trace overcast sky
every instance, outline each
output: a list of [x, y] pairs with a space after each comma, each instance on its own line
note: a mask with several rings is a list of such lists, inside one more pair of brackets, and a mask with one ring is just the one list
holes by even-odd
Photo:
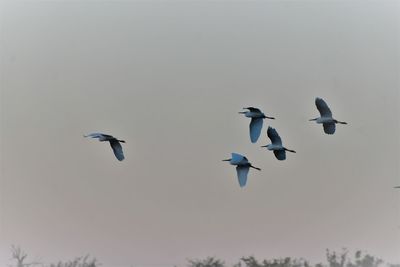
[[[214, 256], [233, 262], [246, 254], [262, 258], [288, 256], [309, 258], [314, 262], [323, 261], [326, 248], [339, 250], [343, 247], [365, 250], [390, 262], [400, 262], [400, 192], [392, 187], [400, 184], [400, 22], [400, 1], [208, 1], [186, 2], [160, 1], [2, 1], [0, 8], [1, 97], [0, 266], [9, 262], [11, 244], [20, 245], [33, 258], [49, 262], [89, 253], [97, 257], [105, 266], [151, 264], [183, 264], [187, 258]], [[257, 144], [250, 144], [248, 129], [249, 120], [238, 113], [244, 106], [256, 106], [277, 120], [267, 121]], [[339, 125], [334, 136], [325, 135], [321, 126], [307, 120], [319, 116], [313, 100], [318, 96], [327, 101], [336, 119], [347, 121], [349, 125]], [[244, 153], [261, 172], [251, 170], [246, 188], [240, 189], [234, 167], [220, 160], [229, 157], [231, 152]], [[286, 146], [297, 151], [281, 163], [260, 145], [267, 144], [266, 129], [268, 125], [276, 127]], [[116, 160], [108, 144], [82, 138], [82, 134], [90, 132], [104, 132], [125, 140], [124, 149], [126, 158], [122, 163]]]

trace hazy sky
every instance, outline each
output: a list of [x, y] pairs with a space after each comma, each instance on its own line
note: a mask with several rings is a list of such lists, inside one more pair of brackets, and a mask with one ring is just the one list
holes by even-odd
[[[135, 264], [184, 264], [186, 258], [214, 256], [233, 262], [246, 255], [264, 258], [285, 256], [306, 257], [314, 262], [324, 260], [325, 249], [363, 249], [390, 262], [400, 262], [400, 192], [392, 187], [400, 184], [400, 1], [206, 1], [188, 2], [158, 1], [10, 1], [1, 1], [0, 28], [1, 105], [0, 266], [9, 262], [11, 244], [20, 245], [33, 258], [49, 262], [89, 253], [97, 257], [107, 266]], [[314, 103], [315, 96], [324, 97], [337, 119], [347, 121], [350, 125], [339, 125], [334, 136], [323, 135], [322, 126], [307, 120], [318, 116]], [[237, 113], [243, 106], [256, 106], [277, 120], [267, 122], [258, 143], [250, 144], [248, 129], [249, 120]], [[298, 151], [282, 163], [260, 146], [269, 142], [265, 135], [267, 125], [276, 127], [286, 146]], [[244, 153], [262, 172], [250, 171], [247, 187], [239, 188], [234, 167], [221, 160], [230, 156], [231, 152]], [[124, 146], [126, 161], [117, 162], [108, 144], [85, 139], [81, 135], [92, 131], [109, 133], [127, 141]]]

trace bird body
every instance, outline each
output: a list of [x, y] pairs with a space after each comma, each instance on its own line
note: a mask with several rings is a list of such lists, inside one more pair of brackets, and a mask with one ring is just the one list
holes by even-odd
[[125, 143], [125, 141], [123, 140], [119, 140], [113, 136], [101, 133], [90, 133], [92, 134], [84, 135], [84, 137], [99, 138], [97, 139], [101, 142], [107, 141], [109, 142], [112, 149], [116, 158], [120, 161], [124, 160], [125, 157], [124, 156], [121, 144], [119, 143]]
[[346, 122], [340, 121], [337, 120], [333, 118], [332, 113], [329, 107], [325, 101], [321, 98], [316, 97], [315, 102], [316, 106], [320, 114], [320, 117], [314, 119], [310, 119], [310, 121], [315, 121], [319, 124], [323, 124], [324, 131], [326, 134], [330, 134], [330, 135], [335, 133], [336, 128], [335, 124], [339, 123], [340, 124], [347, 124]]
[[276, 150], [282, 150], [283, 148], [283, 146], [281, 145], [273, 144], [269, 144], [265, 146], [261, 146], [263, 147], [267, 147], [266, 148], [271, 151]]
[[282, 141], [279, 135], [275, 129], [271, 127], [268, 127], [267, 134], [271, 141], [271, 144], [265, 145], [261, 147], [266, 147], [269, 151], [273, 151], [275, 156], [278, 160], [285, 160], [286, 158], [286, 151], [293, 152], [291, 153], [296, 153], [296, 151], [288, 149], [283, 146]]
[[320, 117], [315, 120], [316, 122], [316, 123], [320, 124], [329, 123], [335, 123], [335, 120], [333, 118], [329, 117]]
[[251, 143], [256, 143], [261, 133], [261, 131], [263, 126], [263, 122], [264, 118], [275, 119], [274, 117], [269, 117], [264, 114], [260, 109], [252, 107], [243, 108], [243, 109], [247, 109], [247, 111], [242, 111], [238, 113], [246, 115], [244, 116], [250, 118], [251, 118], [251, 122], [249, 126]]
[[266, 118], [265, 114], [261, 112], [247, 111], [243, 112], [240, 113], [245, 115], [245, 117], [252, 118]]
[[261, 170], [262, 169], [252, 166], [252, 165], [245, 156], [241, 155], [237, 153], [232, 153], [231, 156], [233, 156], [229, 159], [222, 160], [225, 161], [229, 161], [231, 165], [235, 165], [236, 167], [237, 174], [240, 187], [244, 187], [246, 184], [247, 180], [247, 176], [250, 168], [255, 168], [253, 169]]

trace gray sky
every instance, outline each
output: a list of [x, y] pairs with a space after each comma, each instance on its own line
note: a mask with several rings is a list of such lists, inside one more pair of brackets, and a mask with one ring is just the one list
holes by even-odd
[[[188, 258], [214, 255], [232, 262], [247, 254], [261, 258], [287, 256], [305, 257], [315, 261], [324, 260], [325, 248], [336, 249], [366, 250], [390, 262], [400, 262], [400, 192], [392, 188], [400, 183], [400, 104], [400, 42], [400, 1], [363, 1], [181, 2], [163, 1], [141, 2], [109, 1], [2, 1], [0, 18], [1, 34], [1, 138], [0, 265], [8, 261], [10, 244], [18, 244], [33, 257], [53, 261], [90, 253], [98, 258], [107, 266], [114, 264], [182, 264]], [[263, 125], [276, 127], [286, 146], [297, 151], [284, 162], [277, 161], [272, 154], [258, 147], [267, 143], [266, 126], [257, 144], [249, 143], [248, 120], [237, 113], [243, 106], [259, 106], [266, 114], [278, 118]], [[326, 99], [337, 119], [347, 121], [349, 125], [339, 125], [334, 136], [324, 135], [321, 125], [306, 121], [319, 115], [313, 103], [316, 96]], [[234, 168], [222, 161], [232, 152], [244, 153], [262, 172], [250, 171], [247, 188], [239, 188]], [[127, 141], [124, 146], [126, 161], [116, 161], [108, 144], [82, 138], [82, 134], [94, 131], [109, 133]]]

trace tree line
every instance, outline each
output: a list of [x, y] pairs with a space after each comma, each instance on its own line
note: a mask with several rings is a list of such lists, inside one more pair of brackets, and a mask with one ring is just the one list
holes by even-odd
[[[204, 259], [188, 259], [185, 267], [400, 267], [400, 264], [396, 264], [386, 263], [381, 259], [361, 251], [357, 251], [353, 254], [350, 254], [348, 250], [344, 249], [340, 252], [333, 251], [326, 249], [326, 262], [322, 263], [312, 264], [307, 260], [303, 258], [293, 258], [289, 257], [270, 259], [258, 260], [253, 256], [241, 257], [238, 262], [232, 266], [228, 266], [224, 261], [215, 257], [208, 257]], [[74, 258], [73, 260], [65, 261], [59, 261], [55, 263], [43, 263], [39, 261], [27, 261], [27, 253], [22, 250], [18, 247], [12, 246], [11, 251], [13, 264], [9, 267], [98, 267], [102, 265], [97, 259], [88, 255]], [[134, 265], [130, 265], [130, 267], [135, 267]]]

